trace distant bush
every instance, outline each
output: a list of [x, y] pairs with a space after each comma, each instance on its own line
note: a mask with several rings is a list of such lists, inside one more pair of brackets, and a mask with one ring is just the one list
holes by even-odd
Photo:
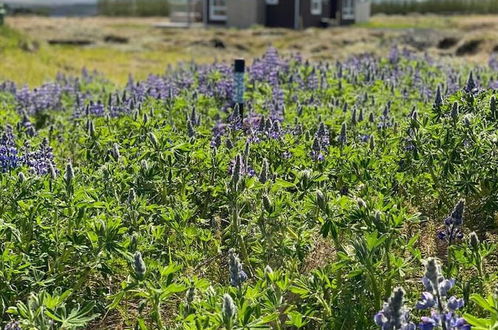
[[98, 12], [100, 15], [111, 16], [168, 16], [170, 12], [168, 1], [162, 0], [98, 0]]
[[438, 0], [422, 1], [410, 0], [402, 2], [398, 1], [389, 0], [384, 2], [371, 4], [373, 13], [396, 14], [421, 13], [468, 13], [487, 14], [498, 13], [498, 0]]

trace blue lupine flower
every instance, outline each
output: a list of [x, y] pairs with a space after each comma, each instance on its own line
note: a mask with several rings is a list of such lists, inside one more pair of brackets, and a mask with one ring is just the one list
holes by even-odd
[[447, 304], [448, 308], [450, 311], [454, 311], [464, 306], [464, 302], [463, 298], [461, 298], [459, 299], [454, 296], [452, 296], [448, 299]]
[[391, 296], [386, 303], [384, 303], [382, 310], [375, 315], [374, 318], [375, 323], [379, 326], [384, 330], [398, 329], [405, 330], [415, 330], [416, 326], [410, 320], [409, 313], [404, 304], [403, 298], [404, 294], [404, 290], [401, 288], [395, 288]]
[[448, 241], [450, 245], [455, 239], [459, 239], [463, 238], [463, 234], [460, 228], [463, 223], [463, 215], [465, 203], [463, 199], [461, 199], [454, 208], [451, 214], [444, 220], [445, 227], [444, 231], [438, 232], [438, 238], [444, 240]]
[[426, 264], [426, 271], [422, 281], [427, 292], [423, 292], [421, 300], [415, 305], [419, 309], [427, 309], [432, 308], [430, 317], [426, 316], [422, 317], [419, 326], [420, 329], [432, 329], [444, 325], [449, 330], [469, 330], [471, 326], [467, 324], [464, 319], [455, 314], [455, 310], [464, 306], [464, 299], [459, 299], [453, 296], [447, 298], [449, 290], [454, 286], [455, 282], [453, 279], [445, 279], [441, 274], [440, 267], [435, 258], [429, 258]]
[[425, 309], [430, 308], [434, 306], [436, 302], [432, 293], [427, 292], [423, 292], [421, 296], [421, 300], [417, 302], [416, 307], [418, 309]]
[[239, 287], [244, 282], [248, 279], [247, 275], [244, 271], [241, 263], [238, 256], [233, 249], [229, 249], [229, 262], [230, 284], [235, 287]]

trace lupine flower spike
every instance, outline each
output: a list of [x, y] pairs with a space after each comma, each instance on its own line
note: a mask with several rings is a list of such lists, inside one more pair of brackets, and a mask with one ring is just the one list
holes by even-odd
[[242, 265], [237, 254], [235, 253], [233, 249], [229, 249], [229, 262], [230, 284], [235, 287], [240, 287], [242, 283], [246, 281], [248, 277], [247, 276], [243, 269]]
[[404, 330], [414, 330], [417, 328], [413, 322], [410, 322], [410, 318], [408, 310], [404, 305], [403, 297], [405, 293], [402, 288], [395, 288], [391, 296], [388, 300], [384, 305], [381, 311], [375, 315], [374, 319], [375, 323], [379, 326], [384, 330], [393, 330], [397, 329]]
[[463, 234], [461, 231], [461, 227], [463, 223], [464, 204], [465, 206], [464, 200], [460, 200], [454, 208], [451, 214], [446, 218], [444, 222], [445, 226], [444, 230], [438, 233], [438, 238], [442, 240], [446, 240], [450, 246], [456, 239], [463, 239]]

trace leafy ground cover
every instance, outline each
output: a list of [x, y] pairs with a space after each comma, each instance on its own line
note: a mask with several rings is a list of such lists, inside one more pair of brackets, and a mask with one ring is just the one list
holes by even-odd
[[470, 329], [496, 328], [498, 310], [496, 241], [498, 200], [498, 112], [495, 94], [497, 61], [491, 60], [489, 66], [453, 66], [433, 58], [393, 48], [387, 57], [360, 55], [338, 62], [309, 62], [297, 55], [283, 57], [273, 47], [248, 67], [244, 109], [232, 105], [234, 90], [231, 63], [198, 64], [192, 61], [139, 81], [131, 77], [123, 89], [98, 73], [84, 71], [77, 77], [60, 74], [51, 82], [32, 89], [6, 81], [0, 84], [0, 115], [3, 122], [0, 143], [0, 298], [1, 324], [8, 329], [96, 328], [185, 329], [376, 329]]

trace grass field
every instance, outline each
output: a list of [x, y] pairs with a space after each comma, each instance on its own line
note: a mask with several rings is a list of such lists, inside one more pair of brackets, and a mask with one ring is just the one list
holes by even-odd
[[[52, 78], [58, 72], [75, 74], [85, 67], [103, 72], [110, 79], [119, 83], [125, 83], [130, 73], [140, 78], [151, 72], [162, 72], [167, 65], [183, 61], [210, 62], [215, 59], [228, 59], [241, 56], [249, 58], [259, 55], [271, 44], [284, 52], [300, 52], [308, 58], [316, 60], [330, 60], [341, 59], [352, 54], [367, 52], [386, 54], [393, 43], [422, 52], [445, 56], [454, 55], [456, 48], [472, 40], [479, 40], [478, 46], [462, 56], [468, 61], [485, 64], [497, 43], [498, 17], [490, 16], [415, 16], [374, 16], [369, 23], [356, 26], [326, 29], [310, 29], [303, 31], [294, 31], [281, 29], [271, 30], [259, 27], [247, 30], [223, 29], [157, 29], [152, 26], [165, 18], [63, 18], [17, 17], [7, 19], [7, 26], [0, 28], [0, 51], [2, 58], [0, 65], [0, 78], [13, 80], [19, 83], [27, 83], [33, 86]], [[76, 41], [90, 42], [85, 46], [63, 45], [50, 45], [48, 41]], [[457, 39], [450, 49], [438, 49], [438, 42], [448, 37]], [[106, 42], [108, 36], [126, 38], [126, 43]]]

